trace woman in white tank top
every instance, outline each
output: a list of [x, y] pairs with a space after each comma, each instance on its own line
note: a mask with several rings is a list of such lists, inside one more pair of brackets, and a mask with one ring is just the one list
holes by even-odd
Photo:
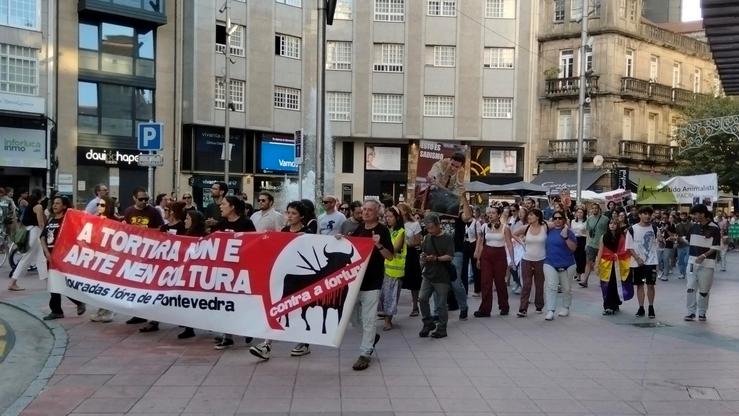
[[487, 211], [489, 222], [481, 227], [480, 236], [477, 241], [475, 255], [481, 274], [481, 302], [479, 310], [474, 313], [475, 317], [491, 317], [493, 299], [492, 292], [494, 288], [498, 297], [498, 304], [501, 315], [507, 315], [509, 311], [508, 294], [505, 279], [506, 270], [511, 263], [507, 254], [513, 252], [511, 241], [511, 234], [507, 225], [502, 223], [500, 215], [502, 211], [499, 207], [490, 207]]
[[579, 281], [581, 275], [585, 272], [586, 256], [585, 248], [587, 237], [587, 215], [585, 209], [582, 207], [578, 207], [575, 212], [575, 217], [571, 222], [570, 227], [576, 236], [577, 242], [577, 248], [574, 254], [576, 262], [576, 273], [575, 280]]
[[548, 231], [547, 225], [544, 220], [542, 211], [538, 209], [532, 209], [528, 216], [528, 225], [517, 230], [513, 235], [523, 244], [525, 248], [520, 268], [522, 283], [519, 311], [517, 317], [526, 317], [528, 312], [529, 300], [532, 288], [532, 282], [535, 289], [535, 305], [537, 313], [542, 313], [544, 305], [544, 275], [543, 270], [544, 260], [546, 256], [546, 242]]

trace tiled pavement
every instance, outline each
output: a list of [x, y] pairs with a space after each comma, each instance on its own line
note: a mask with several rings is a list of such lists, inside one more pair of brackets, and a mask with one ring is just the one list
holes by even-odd
[[[359, 332], [350, 328], [341, 349], [314, 347], [311, 355], [299, 358], [289, 357], [290, 343], [276, 343], [271, 361], [259, 362], [242, 347], [220, 352], [212, 349], [212, 334], [201, 330], [196, 338], [183, 341], [175, 339], [180, 329], [165, 324], [162, 331], [152, 334], [138, 334], [137, 327], [123, 324], [124, 316], [109, 324], [96, 324], [74, 316], [72, 304], [65, 304], [68, 318], [58, 321], [70, 335], [67, 352], [45, 390], [24, 410], [23, 415], [105, 414], [198, 415], [266, 414], [271, 415], [516, 415], [696, 415], [739, 414], [739, 321], [736, 313], [739, 294], [739, 254], [730, 255], [730, 272], [718, 273], [712, 294], [708, 323], [683, 323], [685, 296], [684, 280], [658, 282], [656, 307], [659, 327], [637, 327], [630, 324], [651, 321], [634, 318], [635, 300], [628, 302], [619, 316], [602, 317], [598, 284], [574, 290], [573, 316], [545, 323], [542, 315], [531, 314], [526, 320], [510, 316], [459, 322], [453, 312], [447, 339], [418, 339], [419, 320], [408, 318], [409, 295], [403, 293], [397, 329], [382, 334], [371, 368], [361, 373], [350, 369], [358, 351]], [[47, 297], [39, 280], [26, 279], [20, 283], [30, 289], [11, 294], [0, 288], [0, 299], [45, 312]], [[479, 300], [470, 298], [474, 308]]]

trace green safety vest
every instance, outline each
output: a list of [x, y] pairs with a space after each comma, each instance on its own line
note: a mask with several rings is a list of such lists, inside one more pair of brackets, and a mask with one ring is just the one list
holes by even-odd
[[407, 246], [405, 242], [405, 232], [404, 228], [400, 228], [391, 232], [391, 240], [394, 248], [396, 243], [399, 239], [404, 241], [402, 249], [400, 252], [394, 252], [394, 256], [392, 260], [385, 260], [385, 274], [389, 277], [396, 279], [400, 279], [404, 277], [405, 271], [405, 259], [407, 251]]

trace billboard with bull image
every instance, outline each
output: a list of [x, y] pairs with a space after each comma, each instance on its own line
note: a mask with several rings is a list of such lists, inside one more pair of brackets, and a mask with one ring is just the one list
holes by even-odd
[[327, 236], [273, 232], [249, 233], [217, 233], [201, 238], [171, 235], [69, 210], [66, 215], [52, 254], [49, 290], [118, 313], [168, 323], [238, 335], [332, 346], [340, 345], [355, 303], [373, 245], [369, 238], [337, 238]]

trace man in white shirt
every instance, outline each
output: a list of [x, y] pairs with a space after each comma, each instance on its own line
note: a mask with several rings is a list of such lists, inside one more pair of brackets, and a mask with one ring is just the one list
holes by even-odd
[[283, 215], [278, 212], [273, 208], [274, 200], [274, 196], [270, 193], [266, 191], [262, 191], [258, 195], [257, 201], [259, 210], [252, 214], [250, 218], [254, 225], [257, 231], [280, 231], [283, 227], [285, 223]]
[[325, 213], [318, 217], [318, 222], [319, 234], [326, 235], [334, 235], [338, 234], [342, 224], [346, 220], [346, 216], [336, 210], [337, 198], [332, 195], [327, 195], [323, 197], [322, 202], [326, 211]]
[[653, 212], [651, 207], [646, 206], [639, 209], [639, 223], [633, 225], [627, 229], [625, 247], [631, 254], [631, 274], [634, 285], [637, 289], [637, 298], [640, 306], [636, 314], [637, 318], [645, 316], [644, 301], [644, 285], [647, 285], [647, 296], [649, 301], [648, 314], [650, 319], [655, 319], [654, 302], [658, 260], [658, 243], [657, 238], [658, 228], [650, 222]]
[[85, 210], [86, 212], [93, 215], [97, 215], [97, 204], [100, 200], [101, 197], [108, 195], [108, 187], [102, 183], [95, 186], [94, 190], [95, 196], [92, 200], [87, 203]]

